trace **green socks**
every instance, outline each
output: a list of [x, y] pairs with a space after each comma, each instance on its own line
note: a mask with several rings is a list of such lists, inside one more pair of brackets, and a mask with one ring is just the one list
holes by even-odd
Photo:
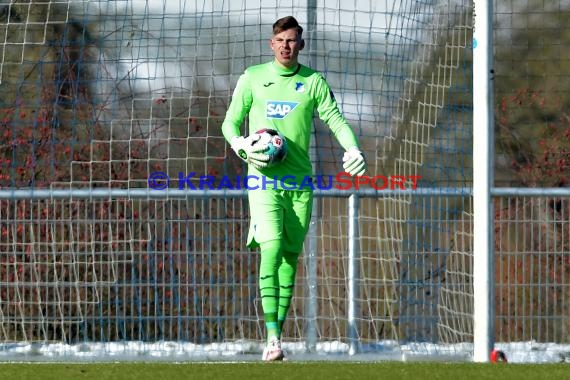
[[281, 241], [277, 240], [273, 240], [265, 243], [261, 243], [261, 259], [259, 271], [259, 280], [260, 292], [268, 341], [274, 338], [280, 339], [283, 325], [285, 321], [290, 306], [294, 291], [297, 262], [299, 254], [287, 253], [283, 254]]
[[283, 255], [282, 262], [278, 270], [279, 284], [279, 291], [278, 322], [279, 333], [281, 334], [283, 327], [285, 321], [290, 307], [294, 292], [297, 264], [298, 254], [286, 252]]
[[280, 334], [277, 321], [279, 294], [279, 285], [278, 266], [281, 261], [281, 241], [277, 240], [273, 240], [265, 243], [261, 243], [261, 258], [259, 272], [259, 281], [261, 300], [268, 341], [274, 338], [279, 338]]

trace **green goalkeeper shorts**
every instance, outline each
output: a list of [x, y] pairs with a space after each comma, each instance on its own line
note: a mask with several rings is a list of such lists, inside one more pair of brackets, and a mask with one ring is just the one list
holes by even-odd
[[260, 243], [268, 241], [281, 239], [283, 243], [283, 249], [288, 252], [301, 253], [311, 218], [313, 195], [312, 191], [302, 191], [271, 189], [263, 189], [261, 190], [249, 190], [248, 196], [251, 221], [247, 243], [247, 247], [258, 247]]

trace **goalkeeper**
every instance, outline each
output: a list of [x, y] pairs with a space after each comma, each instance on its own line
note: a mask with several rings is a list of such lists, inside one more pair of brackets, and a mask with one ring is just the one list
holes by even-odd
[[[222, 132], [234, 151], [248, 164], [248, 174], [257, 178], [265, 177], [267, 185], [248, 192], [251, 221], [247, 246], [260, 248], [259, 285], [267, 337], [267, 343], [262, 356], [263, 361], [283, 360], [284, 356], [281, 346], [281, 335], [294, 291], [297, 263], [310, 222], [313, 198], [312, 189], [295, 187], [305, 178], [312, 175], [312, 167], [309, 155], [309, 150], [314, 110], [318, 112], [319, 118], [326, 123], [344, 150], [343, 162], [344, 170], [352, 175], [363, 175], [366, 165], [355, 135], [340, 111], [328, 84], [320, 74], [310, 68], [298, 63], [299, 52], [304, 48], [303, 30], [294, 17], [290, 16], [277, 20], [273, 25], [273, 35], [268, 44], [275, 55], [272, 61], [247, 68], [238, 81], [222, 126]], [[264, 128], [276, 129], [286, 137], [288, 149], [286, 159], [277, 166], [268, 167], [269, 156], [262, 152], [267, 148], [261, 144], [254, 144], [257, 130]], [[247, 115], [249, 119], [248, 137], [240, 136], [240, 128]]]

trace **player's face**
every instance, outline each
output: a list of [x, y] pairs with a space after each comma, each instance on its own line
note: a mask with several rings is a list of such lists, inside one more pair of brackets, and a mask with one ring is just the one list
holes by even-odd
[[304, 42], [295, 28], [292, 28], [284, 31], [273, 36], [273, 37], [270, 41], [270, 46], [274, 53], [276, 60], [285, 67], [290, 68], [297, 67], [299, 51], [303, 49], [304, 45]]

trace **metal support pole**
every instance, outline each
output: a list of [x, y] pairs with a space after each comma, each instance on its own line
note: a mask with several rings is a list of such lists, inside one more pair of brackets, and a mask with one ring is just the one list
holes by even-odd
[[[317, 340], [317, 300], [318, 296], [317, 281], [318, 241], [317, 237], [318, 231], [318, 222], [320, 210], [317, 202], [313, 202], [312, 209], [311, 219], [309, 227], [306, 249], [306, 258], [307, 284], [305, 310], [307, 324], [306, 325], [306, 352], [315, 352]], [[316, 27], [317, 13], [317, 0], [307, 0], [307, 34], [304, 38], [308, 39], [309, 53], [309, 67], [315, 67], [316, 63], [316, 39], [314, 35]], [[317, 148], [313, 142], [311, 149], [311, 157], [313, 164], [313, 172], [317, 172], [316, 162], [318, 161]]]

